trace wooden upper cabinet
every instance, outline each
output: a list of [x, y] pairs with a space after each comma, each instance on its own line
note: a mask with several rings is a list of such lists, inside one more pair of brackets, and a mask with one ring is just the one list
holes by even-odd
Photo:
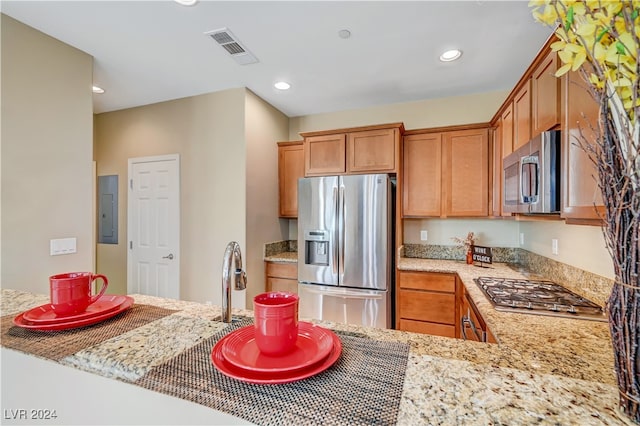
[[403, 140], [403, 178], [404, 184], [402, 212], [404, 217], [416, 216], [420, 217], [441, 216], [441, 185], [442, 133], [427, 133], [425, 134], [414, 134], [405, 136]]
[[561, 216], [565, 218], [567, 222], [601, 225], [600, 215], [604, 215], [604, 210], [601, 193], [596, 183], [597, 171], [594, 165], [580, 145], [581, 133], [588, 143], [595, 143], [598, 132], [591, 129], [598, 129], [599, 107], [597, 103], [591, 96], [587, 89], [587, 85], [582, 79], [578, 72], [570, 72], [562, 77], [562, 151], [561, 156], [563, 164], [562, 171], [562, 209]]
[[502, 161], [502, 130], [501, 123], [499, 120], [497, 124], [490, 132], [490, 146], [491, 164], [490, 177], [491, 177], [489, 185], [491, 198], [489, 215], [497, 217], [502, 215], [502, 174], [503, 170]]
[[532, 135], [536, 135], [540, 133], [551, 129], [560, 123], [560, 79], [555, 76], [558, 66], [558, 57], [556, 52], [550, 51], [541, 63], [537, 66], [532, 75]]
[[500, 125], [502, 152], [502, 158], [503, 158], [513, 152], [514, 138], [514, 126], [513, 103], [509, 102], [507, 106], [501, 114]]
[[287, 218], [296, 218], [298, 214], [297, 198], [298, 190], [298, 179], [304, 176], [304, 156], [303, 141], [294, 141], [290, 142], [278, 142], [278, 174], [279, 196], [279, 216]]
[[344, 174], [346, 170], [346, 153], [345, 149], [346, 143], [346, 134], [342, 133], [334, 134], [305, 137], [304, 142], [305, 168], [305, 176], [321, 176], [333, 174]]
[[418, 130], [407, 132], [403, 138], [402, 213], [403, 217], [436, 217], [459, 216], [478, 217], [488, 216], [489, 206], [489, 124], [467, 125], [465, 130], [436, 131]]
[[380, 129], [348, 133], [347, 138], [347, 173], [374, 172], [395, 172], [397, 168], [397, 161], [399, 153], [398, 133], [398, 129]]
[[480, 129], [454, 131], [445, 133], [443, 139], [443, 216], [488, 216], [489, 186], [489, 151], [488, 128]]
[[531, 139], [531, 80], [529, 78], [516, 94], [513, 101], [514, 126], [513, 147], [514, 151], [526, 143]]
[[320, 176], [350, 174], [377, 173], [397, 173], [400, 162], [400, 138], [404, 129], [403, 122], [336, 130], [300, 133], [304, 138], [305, 168], [305, 176]]

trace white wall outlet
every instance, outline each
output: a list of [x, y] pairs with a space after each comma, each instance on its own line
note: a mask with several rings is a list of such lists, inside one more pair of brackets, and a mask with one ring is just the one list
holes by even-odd
[[427, 230], [421, 230], [420, 233], [420, 237], [421, 241], [427, 241], [428, 239], [428, 234]]
[[552, 239], [552, 254], [557, 255], [558, 255], [558, 240], [556, 239]]
[[50, 240], [50, 254], [51, 256], [68, 254], [77, 253], [76, 238], [64, 238], [62, 239], [54, 239]]
[[520, 233], [519, 236], [520, 245], [524, 245], [524, 233]]

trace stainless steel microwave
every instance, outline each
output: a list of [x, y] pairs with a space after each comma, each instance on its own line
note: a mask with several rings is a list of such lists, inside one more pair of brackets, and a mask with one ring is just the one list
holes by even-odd
[[504, 182], [503, 205], [503, 211], [518, 213], [554, 213], [560, 211], [560, 173], [561, 169], [560, 152], [560, 130], [543, 132], [503, 159]]

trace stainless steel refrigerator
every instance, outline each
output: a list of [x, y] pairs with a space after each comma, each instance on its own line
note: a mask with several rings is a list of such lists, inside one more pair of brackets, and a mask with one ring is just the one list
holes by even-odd
[[301, 178], [298, 182], [298, 270], [299, 318], [310, 318], [382, 328], [392, 328], [393, 237], [394, 185], [387, 174]]

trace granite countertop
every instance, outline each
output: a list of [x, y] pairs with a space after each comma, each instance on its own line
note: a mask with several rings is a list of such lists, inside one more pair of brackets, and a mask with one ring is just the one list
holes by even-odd
[[[458, 273], [465, 283], [492, 331], [498, 336], [499, 344], [490, 344], [391, 330], [385, 330], [325, 322], [317, 322], [328, 328], [354, 333], [378, 340], [407, 342], [410, 348], [398, 418], [400, 425], [438, 424], [631, 424], [619, 412], [611, 352], [606, 325], [589, 321], [552, 319], [527, 315], [525, 325], [522, 315], [492, 312], [475, 285], [471, 286], [468, 281], [478, 274], [477, 268], [458, 262], [421, 260], [400, 261], [399, 268], [407, 270], [427, 270]], [[219, 320], [221, 307], [135, 294], [133, 298], [138, 303], [173, 309], [177, 312], [67, 357], [59, 362], [65, 365], [119, 380], [134, 381], [153, 368], [226, 327]], [[13, 315], [47, 302], [49, 296], [2, 289], [0, 309], [3, 315]], [[495, 269], [482, 275], [513, 276], [513, 271], [504, 266], [494, 265]], [[252, 317], [252, 311], [234, 310], [234, 315]]]
[[273, 255], [264, 256], [264, 261], [274, 262], [278, 262], [297, 263], [298, 259], [298, 252], [284, 251], [286, 252], [280, 252]]

